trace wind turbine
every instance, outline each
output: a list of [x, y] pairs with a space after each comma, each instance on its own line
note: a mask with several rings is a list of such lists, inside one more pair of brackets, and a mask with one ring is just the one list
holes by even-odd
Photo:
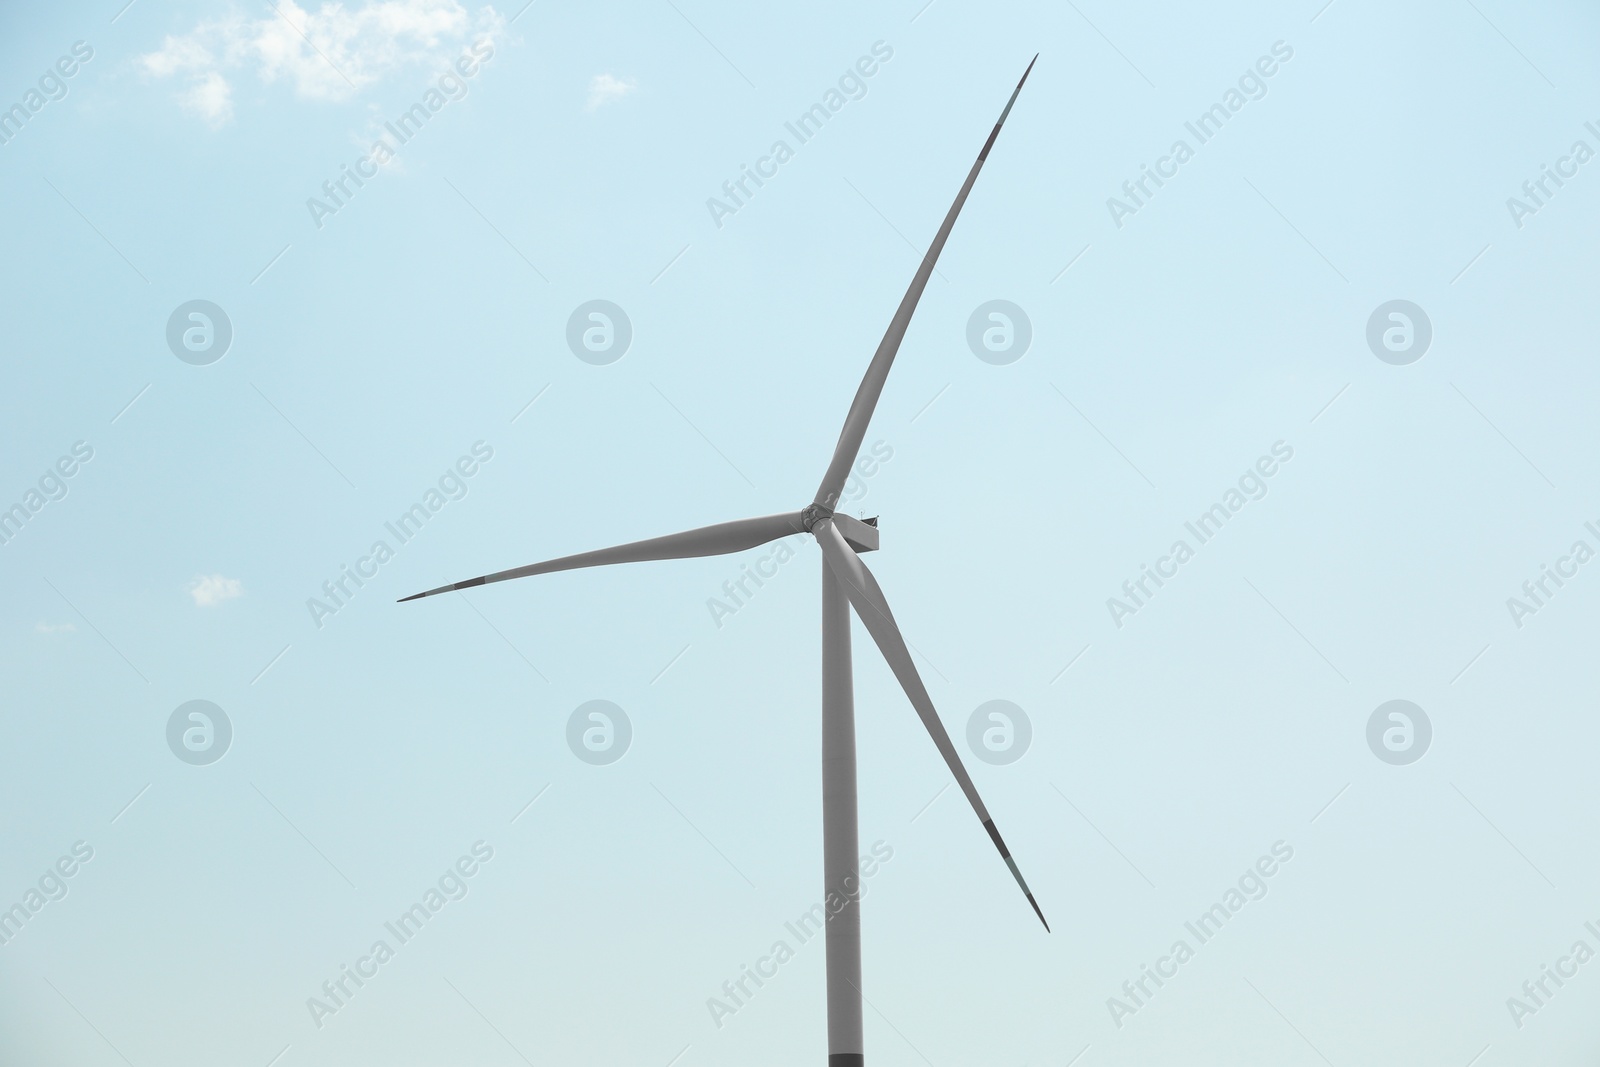
[[826, 563], [822, 576], [822, 748], [825, 899], [842, 898], [847, 904], [825, 922], [829, 1067], [862, 1067], [863, 1053], [855, 739], [849, 610], [853, 607], [901, 685], [955, 779], [1047, 932], [1049, 926], [979, 795], [935, 709], [881, 588], [858, 554], [879, 549], [877, 519], [861, 520], [833, 512], [909, 323], [956, 220], [1034, 63], [1036, 55], [1014, 90], [920, 264], [873, 357], [850, 408], [832, 458], [813, 501], [801, 511], [733, 521], [491, 573], [402, 598], [401, 602], [538, 574], [623, 563], [737, 553], [798, 532], [810, 532], [820, 547]]

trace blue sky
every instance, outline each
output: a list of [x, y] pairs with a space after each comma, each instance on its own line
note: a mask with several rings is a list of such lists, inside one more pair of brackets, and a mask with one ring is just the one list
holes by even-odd
[[[830, 4], [779, 10], [678, 0], [607, 6], [352, 0], [342, 8], [119, 1], [0, 14], [0, 109], [19, 105], [0, 149], [9, 386], [0, 396], [0, 508], [23, 508], [0, 551], [7, 773], [0, 777], [0, 906], [29, 913], [0, 949], [0, 1060], [33, 1064], [816, 1063], [825, 1052], [821, 945], [808, 943], [720, 1027], [707, 1005], [821, 896], [817, 547], [546, 576], [401, 606], [397, 597], [481, 572], [808, 502], [883, 326], [1023, 67], [1041, 55], [930, 282], [866, 438], [884, 456], [848, 507], [881, 518], [883, 550], [870, 558], [958, 746], [978, 705], [1008, 699], [1029, 717], [1031, 746], [1013, 763], [966, 762], [1055, 931], [1042, 933], [868, 639], [855, 640], [862, 841], [892, 848], [864, 899], [867, 1050], [875, 1064], [1589, 1063], [1599, 1051], [1600, 962], [1525, 993], [1581, 941], [1600, 952], [1595, 774], [1590, 658], [1600, 574], [1571, 548], [1600, 549], [1600, 474], [1586, 442], [1597, 394], [1592, 263], [1600, 145], [1594, 11], [1576, 3], [1109, 5]], [[596, 766], [568, 747], [568, 718], [593, 699], [624, 708], [633, 734], [623, 758]], [[568, 319], [594, 299], [622, 308], [633, 338], [619, 360], [588, 363], [568, 348]], [[1367, 742], [1374, 710], [1397, 698], [1423, 709], [1432, 735], [1420, 759], [1388, 763]], [[1013, 362], [984, 361], [967, 344], [969, 318], [994, 299], [1023, 309], [1032, 342]], [[223, 709], [232, 734], [220, 759], [188, 763], [168, 743], [174, 710], [198, 699]], [[168, 343], [168, 320], [193, 300], [220, 307], [232, 336], [221, 358], [185, 362]], [[1366, 340], [1374, 312], [1400, 299], [1427, 317], [1432, 341], [1417, 360], [1386, 362]], [[1293, 853], [1204, 945], [1186, 930], [1280, 842]], [[307, 1006], [383, 938], [395, 953], [330, 1016]], [[793, 152], [731, 215], [707, 205], [782, 140]], [[404, 945], [384, 927], [442, 882], [451, 896]], [[1183, 938], [1194, 952], [1161, 987], [1124, 991]], [[749, 567], [776, 572], [729, 615], [710, 608]], [[422, 129], [375, 155], [377, 137], [435, 90]], [[1159, 587], [1123, 592], [1184, 539], [1193, 553]], [[785, 126], [839, 90], [837, 111], [803, 144]], [[1278, 448], [1260, 496], [1229, 510], [1228, 492]], [[439, 506], [404, 544], [387, 528], [433, 490]], [[1184, 526], [1221, 502], [1230, 517], [1204, 544]], [[1220, 103], [1227, 120], [1203, 142], [1185, 126]], [[310, 603], [359, 566], [331, 615]], [[372, 174], [322, 210], [347, 167]]]

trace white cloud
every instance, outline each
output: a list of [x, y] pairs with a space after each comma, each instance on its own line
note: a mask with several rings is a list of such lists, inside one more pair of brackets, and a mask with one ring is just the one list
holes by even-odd
[[607, 103], [618, 100], [632, 92], [636, 87], [636, 82], [631, 79], [619, 79], [608, 73], [604, 73], [595, 76], [590, 83], [587, 110], [592, 111]]
[[36, 623], [34, 628], [37, 633], [48, 635], [71, 633], [76, 631], [75, 625], [69, 622], [57, 624], [47, 623], [42, 621]]
[[196, 578], [190, 585], [188, 591], [197, 606], [210, 607], [244, 595], [240, 580], [227, 578], [220, 575], [210, 575]]
[[265, 83], [287, 80], [301, 99], [336, 101], [347, 99], [395, 71], [419, 66], [442, 67], [473, 39], [501, 34], [506, 20], [488, 5], [471, 14], [459, 0], [370, 0], [350, 11], [340, 3], [325, 2], [314, 13], [291, 0], [273, 0], [275, 12], [254, 19], [239, 12], [198, 24], [188, 34], [167, 36], [159, 49], [139, 57], [145, 72], [156, 79], [182, 78], [187, 86], [177, 95], [181, 105], [216, 128], [232, 119], [232, 72], [252, 68]]
[[218, 128], [232, 119], [233, 111], [231, 86], [219, 72], [213, 70], [206, 73], [188, 88], [179, 93], [179, 101], [187, 109], [197, 114], [213, 128]]

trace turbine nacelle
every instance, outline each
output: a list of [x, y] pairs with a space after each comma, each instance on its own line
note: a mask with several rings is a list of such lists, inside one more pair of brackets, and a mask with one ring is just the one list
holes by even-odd
[[880, 546], [877, 516], [863, 520], [835, 513], [825, 506], [814, 503], [802, 510], [799, 517], [801, 527], [815, 536], [815, 525], [825, 520], [831, 520], [850, 547], [858, 553], [878, 550]]
[[880, 548], [879, 537], [878, 520], [876, 516], [863, 520], [844, 515], [835, 514], [832, 518], [834, 526], [843, 536], [847, 544], [858, 553], [874, 551]]

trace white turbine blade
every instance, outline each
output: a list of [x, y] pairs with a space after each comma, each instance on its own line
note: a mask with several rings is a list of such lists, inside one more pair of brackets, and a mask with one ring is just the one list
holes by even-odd
[[829, 566], [839, 578], [852, 605], [899, 681], [957, 782], [1047, 931], [1048, 924], [989, 814], [939, 717], [912, 660], [910, 652], [890, 611], [888, 603], [870, 570], [844, 540], [830, 519], [816, 523], [812, 530]]
[[815, 497], [815, 503], [831, 509], [835, 507], [859, 451], [872, 415], [913, 314], [949, 235], [983, 165], [1033, 66], [1031, 61], [979, 154], [948, 213], [923, 258], [873, 357], [850, 408], [830, 464]]
[[558, 571], [623, 563], [717, 555], [742, 551], [804, 530], [799, 513], [788, 513], [733, 521], [603, 549], [578, 554], [484, 575], [401, 598], [401, 602], [496, 582]]

